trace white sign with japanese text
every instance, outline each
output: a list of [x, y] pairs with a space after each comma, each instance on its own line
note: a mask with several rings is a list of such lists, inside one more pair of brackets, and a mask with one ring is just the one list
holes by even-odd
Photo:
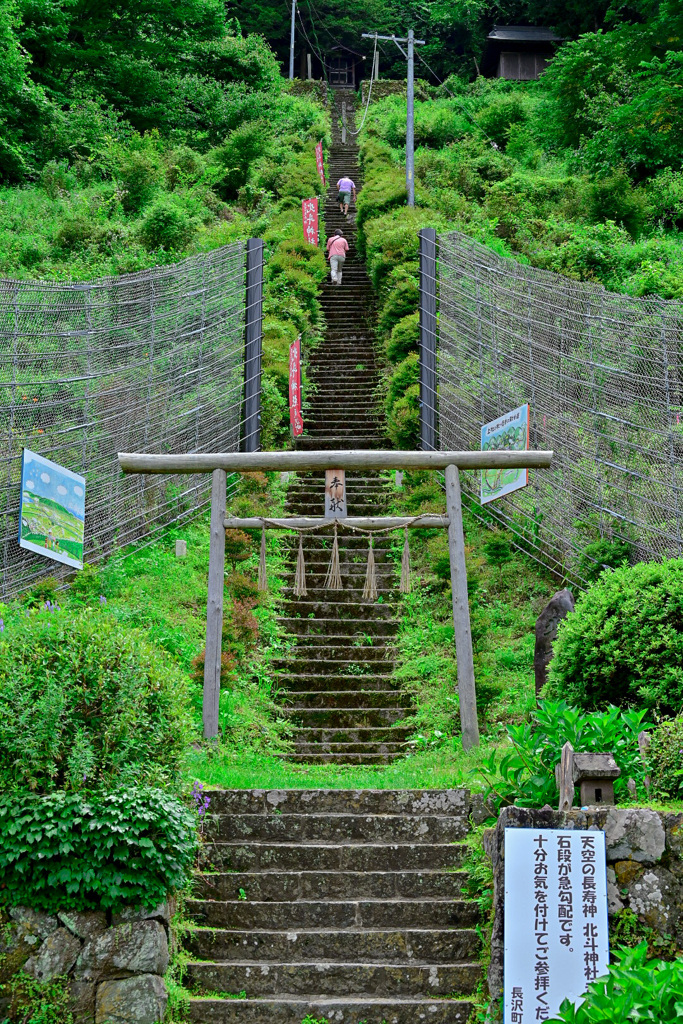
[[589, 983], [607, 972], [609, 961], [605, 837], [602, 831], [588, 831], [505, 828], [504, 986], [505, 992], [505, 1024], [533, 1024], [553, 1018], [566, 998], [576, 1002], [585, 993]]

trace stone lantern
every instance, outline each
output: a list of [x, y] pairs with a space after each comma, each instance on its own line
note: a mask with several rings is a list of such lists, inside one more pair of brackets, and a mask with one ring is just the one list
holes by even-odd
[[580, 786], [580, 806], [592, 806], [600, 804], [615, 804], [614, 780], [620, 776], [621, 772], [614, 759], [610, 753], [573, 753], [573, 781]]

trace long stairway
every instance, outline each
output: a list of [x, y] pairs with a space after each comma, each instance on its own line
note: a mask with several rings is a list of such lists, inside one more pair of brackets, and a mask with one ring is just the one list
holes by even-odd
[[[279, 624], [296, 642], [278, 665], [280, 688], [290, 695], [284, 709], [296, 726], [294, 759], [302, 762], [383, 763], [401, 755], [411, 730], [409, 718], [410, 699], [391, 683], [393, 640], [396, 630], [396, 564], [389, 554], [391, 539], [378, 537], [373, 544], [381, 602], [362, 601], [367, 562], [368, 539], [343, 531], [338, 538], [343, 591], [325, 590], [324, 584], [331, 553], [330, 537], [306, 536], [304, 543], [308, 594], [304, 599], [292, 596], [298, 538], [290, 537], [289, 582]], [[346, 101], [349, 128], [353, 128], [353, 92], [337, 92], [333, 122], [334, 140], [328, 162], [329, 186], [325, 208], [326, 234], [341, 226], [350, 247], [340, 287], [327, 280], [321, 295], [327, 326], [324, 341], [306, 357], [310, 394], [304, 394], [305, 433], [297, 443], [303, 449], [365, 449], [387, 446], [376, 395], [380, 380], [373, 329], [374, 315], [371, 284], [357, 250], [353, 207], [347, 221], [338, 208], [336, 183], [344, 174], [352, 177], [358, 188], [363, 187], [355, 141], [342, 145], [339, 128], [342, 101]], [[348, 515], [382, 514], [389, 499], [390, 483], [375, 472], [346, 473]], [[324, 515], [324, 474], [301, 473], [289, 485], [286, 515], [319, 516]]]
[[[288, 790], [212, 792], [195, 892], [185, 909], [196, 925], [184, 940], [191, 957], [184, 982], [191, 988], [190, 1019], [198, 1024], [301, 1024], [307, 1016], [332, 1024], [466, 1024], [473, 1008], [468, 998], [481, 981], [476, 903], [462, 899], [464, 846], [459, 845], [469, 830], [470, 798], [467, 791]], [[374, 542], [381, 602], [362, 601], [368, 540], [342, 532], [339, 539], [343, 591], [324, 589], [332, 542], [308, 535], [304, 545], [308, 595], [295, 599], [292, 590], [297, 540], [293, 541], [280, 623], [294, 643], [276, 667], [287, 710], [297, 728], [293, 760], [310, 763], [382, 764], [400, 755], [410, 728], [410, 701], [392, 682], [396, 614], [395, 565], [386, 539]], [[340, 288], [328, 282], [322, 293], [328, 328], [323, 343], [306, 358], [314, 392], [305, 397], [303, 448], [374, 448], [386, 444], [375, 396], [379, 378], [372, 331], [372, 299], [369, 281], [356, 251], [353, 219], [342, 222], [351, 247]], [[348, 515], [381, 514], [387, 503], [391, 484], [376, 473], [347, 474]], [[322, 516], [324, 508], [323, 474], [298, 474], [289, 484], [287, 514]], [[339, 221], [335, 182], [346, 172], [360, 185], [355, 146], [342, 146], [337, 133], [328, 168], [331, 185], [325, 211], [328, 233]], [[351, 111], [353, 94], [337, 94], [337, 117], [342, 98]]]
[[476, 902], [462, 899], [464, 847], [458, 844], [469, 831], [469, 794], [464, 790], [440, 791], [237, 791], [211, 793], [209, 832], [202, 853], [202, 870], [186, 910], [198, 924], [184, 940], [191, 957], [184, 982], [196, 993], [190, 1001], [190, 1019], [198, 1024], [300, 1024], [307, 1015], [334, 1024], [466, 1024], [473, 1008], [466, 996], [477, 988], [481, 975]]

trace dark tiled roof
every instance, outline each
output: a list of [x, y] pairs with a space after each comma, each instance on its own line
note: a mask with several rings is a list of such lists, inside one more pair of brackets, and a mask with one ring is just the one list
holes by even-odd
[[495, 25], [488, 37], [489, 41], [522, 42], [561, 42], [561, 37], [557, 36], [552, 30], [544, 27], [534, 26], [504, 25]]

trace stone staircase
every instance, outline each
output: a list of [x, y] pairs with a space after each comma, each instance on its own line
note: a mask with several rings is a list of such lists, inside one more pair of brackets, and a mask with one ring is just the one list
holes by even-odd
[[195, 993], [190, 1002], [190, 1020], [202, 1024], [300, 1024], [307, 1015], [336, 1024], [466, 1024], [473, 1007], [467, 998], [480, 982], [477, 903], [462, 899], [464, 846], [458, 845], [469, 829], [470, 798], [467, 791], [332, 791], [328, 790], [212, 792], [206, 841], [194, 897], [185, 907], [197, 925], [184, 940], [191, 957], [184, 983]]
[[[469, 830], [470, 797], [467, 791], [314, 790], [262, 791], [213, 791], [194, 894], [185, 909], [195, 924], [183, 942], [191, 958], [184, 981], [192, 992], [189, 1020], [202, 1024], [300, 1024], [307, 1016], [333, 1024], [466, 1024], [473, 1009], [469, 997], [481, 980], [476, 902], [462, 899], [464, 847], [459, 845]], [[291, 539], [289, 586], [283, 596], [280, 625], [294, 643], [275, 668], [296, 731], [294, 762], [387, 763], [402, 753], [410, 728], [410, 699], [392, 681], [394, 637], [396, 633], [396, 567], [386, 538], [374, 542], [381, 602], [362, 601], [368, 540], [343, 532], [339, 539], [343, 591], [324, 589], [332, 540], [308, 535], [304, 543], [308, 596], [297, 600], [292, 591], [297, 540]], [[305, 432], [300, 448], [372, 448], [386, 445], [375, 396], [379, 378], [372, 328], [372, 295], [367, 275], [356, 253], [353, 221], [343, 223], [351, 248], [340, 288], [327, 283], [322, 293], [328, 329], [322, 345], [305, 355], [314, 390], [304, 397]], [[348, 514], [381, 513], [387, 505], [392, 484], [374, 472], [346, 474]], [[324, 475], [298, 474], [289, 484], [286, 514], [323, 516]], [[327, 171], [332, 183], [325, 212], [328, 230], [340, 220], [334, 183], [346, 172], [360, 185], [355, 147], [342, 147], [337, 136]]]
[[[292, 596], [298, 537], [289, 536], [289, 586], [285, 591], [280, 626], [296, 643], [276, 666], [280, 688], [289, 694], [284, 710], [296, 726], [294, 760], [303, 762], [382, 763], [399, 756], [411, 731], [409, 718], [410, 700], [391, 682], [396, 596], [396, 562], [390, 555], [391, 538], [376, 538], [374, 548], [381, 603], [362, 601], [367, 562], [367, 538], [343, 532], [338, 536], [343, 591], [331, 591], [323, 588], [332, 550], [330, 537], [307, 536], [304, 541], [308, 596], [300, 599]], [[327, 327], [323, 343], [305, 355], [310, 386], [304, 397], [305, 434], [297, 441], [300, 449], [382, 448], [387, 444], [376, 395], [381, 376], [375, 350], [372, 287], [357, 249], [353, 207], [347, 222], [338, 209], [336, 182], [344, 173], [351, 176], [359, 189], [362, 185], [356, 143], [340, 144], [341, 101], [346, 99], [349, 125], [353, 127], [353, 93], [338, 92], [336, 97], [335, 136], [327, 167], [329, 187], [324, 213], [328, 237], [336, 227], [342, 227], [350, 246], [340, 287], [327, 280], [321, 295]], [[392, 484], [376, 472], [347, 473], [347, 506], [349, 515], [381, 514], [387, 506]], [[324, 474], [298, 474], [289, 485], [286, 515], [320, 516], [324, 515]]]

